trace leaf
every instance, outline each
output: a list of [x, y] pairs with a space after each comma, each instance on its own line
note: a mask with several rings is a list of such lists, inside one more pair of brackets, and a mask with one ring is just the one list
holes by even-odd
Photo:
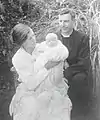
[[2, 2], [0, 0], [0, 10], [1, 12], [5, 12], [5, 8]]

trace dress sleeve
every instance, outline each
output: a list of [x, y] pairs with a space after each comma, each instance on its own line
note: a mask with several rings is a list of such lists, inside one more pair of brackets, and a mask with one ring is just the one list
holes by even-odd
[[34, 61], [32, 64], [31, 61], [32, 60], [28, 59], [30, 58], [23, 55], [18, 55], [16, 56], [12, 59], [13, 66], [15, 67], [15, 68], [22, 82], [25, 83], [25, 84], [27, 88], [27, 89], [32, 90], [34, 90], [44, 79], [45, 81], [46, 76], [48, 76], [48, 72], [45, 68], [41, 70], [37, 73], [33, 72], [35, 71], [32, 72], [34, 65]]

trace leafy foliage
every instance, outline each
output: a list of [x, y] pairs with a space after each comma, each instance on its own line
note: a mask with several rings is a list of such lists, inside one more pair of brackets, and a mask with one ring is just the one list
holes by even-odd
[[[90, 36], [90, 41], [91, 59], [93, 67], [94, 68], [95, 68], [95, 64], [97, 64], [99, 54], [98, 53], [99, 48], [100, 30], [100, 1], [96, 0], [0, 0], [0, 36], [1, 40], [0, 42], [2, 47], [1, 53], [3, 53], [4, 57], [4, 59], [8, 59], [6, 60], [12, 59], [9, 57], [13, 55], [12, 54], [13, 45], [11, 45], [10, 40], [10, 32], [13, 26], [19, 22], [25, 23], [32, 27], [33, 30], [36, 34], [38, 42], [43, 41], [43, 37], [46, 33], [48, 31], [52, 29], [56, 30], [57, 29], [59, 28], [58, 23], [58, 15], [60, 11], [60, 10], [64, 9], [69, 8], [75, 11], [76, 15], [76, 24], [75, 29], [80, 30], [84, 32]], [[7, 56], [6, 58], [5, 55]]]

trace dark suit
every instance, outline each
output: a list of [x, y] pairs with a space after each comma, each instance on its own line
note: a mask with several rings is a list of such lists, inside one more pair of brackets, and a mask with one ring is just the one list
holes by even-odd
[[[70, 37], [63, 37], [59, 31], [56, 33], [64, 45], [68, 48], [69, 52], [69, 56], [67, 60], [68, 64], [69, 62], [69, 67], [64, 71], [64, 75], [68, 80], [69, 86], [69, 93], [68, 91], [69, 96], [72, 101], [73, 105], [73, 107], [76, 106], [83, 106], [88, 104], [88, 102], [90, 94], [91, 89], [90, 89], [92, 85], [92, 74], [91, 67], [90, 56], [89, 41], [89, 37], [86, 35], [80, 32], [73, 30], [72, 35], [71, 33]], [[91, 75], [91, 79], [90, 77]]]

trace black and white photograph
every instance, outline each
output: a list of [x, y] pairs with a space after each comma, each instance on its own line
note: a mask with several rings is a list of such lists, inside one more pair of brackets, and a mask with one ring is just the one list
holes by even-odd
[[100, 0], [0, 0], [0, 120], [100, 120]]

